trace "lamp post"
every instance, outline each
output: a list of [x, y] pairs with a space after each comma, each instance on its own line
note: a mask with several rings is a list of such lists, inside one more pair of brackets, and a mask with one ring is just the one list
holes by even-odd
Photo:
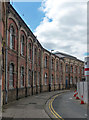
[[50, 62], [52, 59], [52, 55], [51, 57], [53, 51], [55, 50], [51, 50], [50, 59], [50, 61], [49, 60], [50, 64], [50, 73], [49, 86], [49, 92], [51, 92], [51, 68], [52, 62]]

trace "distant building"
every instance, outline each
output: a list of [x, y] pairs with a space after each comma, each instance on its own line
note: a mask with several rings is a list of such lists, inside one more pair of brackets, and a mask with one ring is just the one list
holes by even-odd
[[9, 2], [8, 3], [4, 2], [2, 4], [2, 41], [3, 45], [2, 50], [2, 98], [3, 104], [7, 103], [20, 98], [31, 95], [46, 91], [50, 91], [62, 89], [66, 89], [71, 87], [75, 87], [77, 82], [81, 80], [81, 79], [84, 74], [84, 62], [80, 60], [79, 60], [75, 57], [62, 53], [58, 52], [54, 54], [50, 52], [43, 48], [43, 46], [42, 46], [29, 28]]

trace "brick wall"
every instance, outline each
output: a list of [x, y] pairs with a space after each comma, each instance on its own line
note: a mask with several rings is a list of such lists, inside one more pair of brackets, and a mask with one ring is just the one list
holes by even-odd
[[[79, 81], [79, 77], [80, 79], [82, 78], [82, 74], [81, 69], [83, 68], [84, 64], [83, 62], [77, 60], [72, 60], [69, 58], [59, 58], [59, 57], [43, 48], [37, 39], [33, 34], [31, 31], [19, 16], [13, 8], [14, 7], [9, 6], [10, 8], [8, 13], [7, 14], [8, 18], [7, 21], [8, 25], [7, 32], [8, 38], [8, 42], [7, 47], [8, 45], [7, 53], [7, 61], [5, 61], [5, 57], [6, 55], [4, 55], [3, 59], [4, 63], [7, 62], [7, 78], [8, 96], [8, 100], [7, 102], [13, 101], [13, 100], [27, 96], [34, 94], [41, 93], [39, 92], [49, 91], [49, 84], [51, 88], [51, 91], [55, 90], [64, 89], [66, 88], [66, 76], [68, 77], [67, 86], [68, 88], [70, 84], [70, 77], [73, 77], [73, 85], [75, 82], [75, 76]], [[14, 68], [14, 88], [12, 89], [9, 88], [9, 76], [10, 78], [9, 72], [10, 74], [9, 67], [10, 63], [13, 63], [15, 67]], [[15, 31], [15, 46], [14, 50], [12, 49], [10, 49], [10, 26], [13, 24]], [[6, 69], [4, 65], [3, 72], [3, 90], [3, 102], [5, 105], [6, 96], [5, 85], [5, 73]], [[25, 86], [21, 87], [21, 66], [25, 67], [24, 68], [24, 85]], [[21, 55], [21, 36], [24, 35], [24, 55]], [[28, 85], [28, 74], [30, 69], [32, 75], [30, 81], [30, 85]], [[29, 57], [29, 43], [31, 43], [31, 56], [29, 60]], [[77, 66], [77, 69], [78, 71], [80, 67], [80, 72], [74, 72], [75, 66]], [[45, 85], [45, 73], [47, 73], [47, 82]], [[47, 65], [45, 68], [45, 58], [47, 55]], [[71, 73], [70, 70], [71, 64], [73, 66], [73, 70]], [[66, 64], [68, 64], [68, 74], [66, 71]], [[53, 58], [53, 65], [51, 69], [51, 61]], [[51, 80], [53, 74], [53, 80], [51, 85]], [[4, 38], [5, 36], [7, 34], [4, 34]], [[58, 63], [58, 68], [57, 65], [57, 61]], [[4, 28], [3, 31], [4, 33]], [[5, 45], [4, 46], [5, 48]]]

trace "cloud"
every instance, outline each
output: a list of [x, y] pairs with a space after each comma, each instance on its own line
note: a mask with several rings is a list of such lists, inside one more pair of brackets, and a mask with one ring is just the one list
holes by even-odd
[[83, 60], [84, 56], [84, 54], [87, 50], [87, 15], [87, 3], [85, 2], [76, 2], [76, 0], [75, 1], [69, 0], [66, 2], [67, 0], [44, 0], [40, 8], [41, 11], [44, 12], [45, 16], [42, 21], [41, 20], [39, 27], [38, 25], [34, 32], [34, 33], [43, 46], [44, 47], [49, 50], [54, 49], [58, 51], [62, 51], [62, 52], [70, 54], [74, 56], [78, 57], [78, 58]]

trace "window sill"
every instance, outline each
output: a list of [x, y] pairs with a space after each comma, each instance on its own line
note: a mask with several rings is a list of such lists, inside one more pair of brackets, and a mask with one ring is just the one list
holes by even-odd
[[43, 84], [46, 85], [47, 87], [47, 84]]
[[31, 61], [31, 58], [28, 58], [29, 61]]
[[19, 55], [24, 58], [25, 58], [25, 56], [21, 54]]
[[16, 53], [16, 50], [12, 48], [13, 49], [9, 48], [10, 50]]
[[32, 85], [28, 85], [29, 89], [31, 86]]
[[47, 69], [47, 67], [43, 67], [46, 69]]
[[21, 86], [21, 88], [26, 88], [23, 86]]
[[16, 88], [12, 87], [9, 87], [9, 90], [14, 90]]

